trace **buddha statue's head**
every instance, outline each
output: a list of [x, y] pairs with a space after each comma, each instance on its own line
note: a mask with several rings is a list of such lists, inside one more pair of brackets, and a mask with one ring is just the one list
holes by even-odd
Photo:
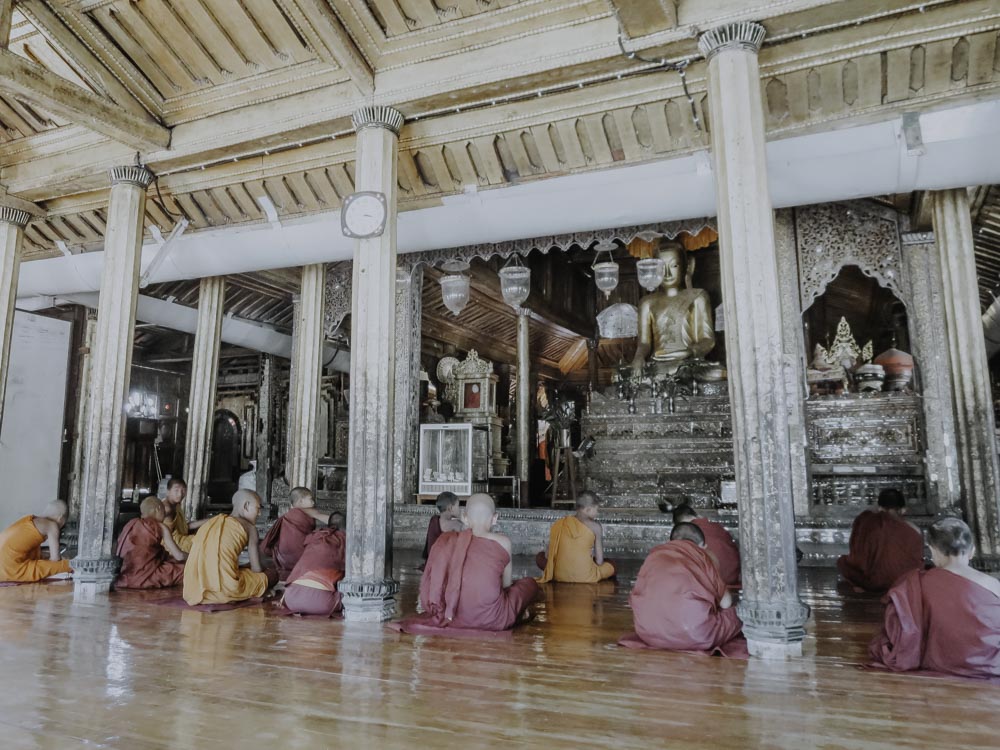
[[657, 256], [664, 261], [664, 275], [661, 288], [669, 293], [675, 293], [684, 286], [687, 267], [686, 252], [681, 244], [674, 242], [668, 242], [662, 244]]

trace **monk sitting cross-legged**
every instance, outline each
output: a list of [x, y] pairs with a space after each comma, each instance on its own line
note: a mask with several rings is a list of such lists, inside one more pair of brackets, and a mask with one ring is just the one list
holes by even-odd
[[463, 515], [466, 531], [444, 533], [432, 548], [420, 586], [420, 602], [425, 612], [395, 624], [396, 628], [408, 633], [425, 634], [482, 631], [496, 632], [510, 629], [521, 619], [540, 592], [537, 584], [530, 576], [512, 583], [511, 544], [509, 537], [490, 531], [497, 519], [494, 502], [488, 494], [475, 494], [468, 501]]
[[898, 580], [885, 597], [886, 607], [882, 630], [868, 646], [874, 666], [897, 672], [916, 671], [990, 680], [1000, 683], [1000, 581], [973, 569], [969, 563], [974, 553], [973, 538], [969, 527], [958, 518], [942, 518], [928, 529], [928, 540], [935, 568], [928, 570], [913, 570]]
[[901, 576], [909, 571], [923, 567], [924, 545], [922, 535], [918, 529], [903, 519], [905, 512], [905, 500], [901, 492], [895, 489], [885, 489], [880, 494], [878, 500], [879, 511], [864, 511], [854, 521], [851, 532], [849, 554], [838, 559], [837, 566], [842, 577], [858, 591], [883, 592], [890, 588]]
[[306, 487], [296, 487], [290, 491], [291, 509], [277, 520], [265, 536], [260, 546], [262, 553], [271, 556], [278, 571], [279, 580], [286, 580], [302, 554], [306, 537], [315, 530], [316, 521], [327, 521], [327, 515], [316, 509], [314, 494]]
[[122, 560], [122, 567], [115, 584], [117, 588], [151, 589], [176, 586], [182, 583], [184, 571], [183, 561], [188, 557], [177, 545], [164, 522], [164, 504], [155, 497], [146, 497], [140, 505], [141, 517], [130, 521], [123, 529], [118, 541], [117, 554]]
[[289, 610], [297, 614], [330, 616], [341, 609], [341, 595], [337, 589], [337, 583], [344, 578], [346, 538], [343, 530], [344, 516], [339, 512], [334, 512], [327, 519], [327, 528], [316, 530], [305, 538], [303, 553], [288, 577], [282, 604]]
[[188, 521], [183, 510], [183, 502], [187, 495], [187, 486], [184, 478], [174, 477], [168, 480], [166, 497], [162, 500], [165, 514], [164, 522], [169, 530], [175, 543], [183, 552], [189, 553], [193, 544], [195, 537], [194, 531], [206, 522], [206, 519], [193, 521]]
[[[183, 598], [190, 605], [231, 603], [262, 596], [277, 579], [273, 571], [264, 571], [261, 565], [258, 544], [258, 534], [255, 523], [260, 510], [260, 497], [254, 491], [240, 490], [233, 497], [231, 515], [216, 515], [207, 521], [197, 534], [185, 567], [183, 582]], [[239, 556], [244, 548], [248, 550], [250, 569], [239, 568]]]
[[459, 516], [460, 512], [459, 497], [452, 492], [446, 491], [438, 495], [435, 502], [438, 511], [437, 515], [431, 517], [428, 526], [425, 543], [422, 555], [425, 562], [428, 558], [430, 550], [442, 533], [453, 531], [462, 531], [464, 527]]
[[699, 516], [690, 505], [685, 503], [676, 507], [673, 512], [673, 524], [692, 523], [701, 530], [705, 538], [706, 548], [715, 558], [721, 575], [727, 586], [739, 587], [741, 582], [741, 565], [739, 548], [732, 536], [723, 525]]
[[551, 581], [566, 582], [592, 583], [613, 577], [615, 573], [614, 565], [604, 560], [603, 547], [603, 528], [596, 520], [601, 502], [594, 492], [584, 491], [577, 497], [575, 514], [556, 521], [550, 529], [550, 539], [547, 551], [539, 554], [535, 561], [544, 572], [537, 582], [542, 583]]
[[[0, 582], [35, 582], [52, 576], [71, 573], [70, 562], [60, 558], [60, 533], [67, 520], [68, 512], [66, 503], [60, 500], [50, 502], [42, 515], [29, 515], [20, 519], [0, 534]], [[41, 544], [47, 541], [49, 560], [41, 560]]]
[[746, 646], [741, 636], [742, 624], [732, 606], [732, 599], [714, 561], [707, 551], [703, 532], [692, 523], [680, 523], [673, 526], [671, 541], [652, 549], [641, 567], [629, 600], [633, 613], [635, 632], [622, 638], [618, 643], [625, 647], [720, 653], [731, 656], [746, 656]]

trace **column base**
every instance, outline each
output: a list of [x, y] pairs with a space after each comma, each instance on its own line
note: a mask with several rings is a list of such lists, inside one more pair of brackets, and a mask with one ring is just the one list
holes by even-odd
[[396, 613], [395, 595], [399, 592], [399, 584], [390, 578], [378, 581], [352, 580], [343, 580], [338, 583], [338, 590], [341, 591], [345, 622], [383, 622], [392, 618]]
[[113, 557], [92, 559], [76, 558], [71, 561], [74, 581], [74, 601], [78, 603], [93, 603], [108, 594], [117, 575], [119, 567], [119, 560]]
[[805, 625], [810, 613], [809, 607], [799, 600], [771, 602], [744, 599], [737, 606], [737, 612], [744, 624], [743, 631], [748, 643], [748, 649], [751, 655], [764, 659], [783, 659], [802, 656], [802, 641], [805, 636]]

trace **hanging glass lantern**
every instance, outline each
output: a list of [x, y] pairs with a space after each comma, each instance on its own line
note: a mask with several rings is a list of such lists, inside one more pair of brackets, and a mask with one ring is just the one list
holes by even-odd
[[440, 282], [442, 293], [442, 298], [445, 305], [455, 316], [459, 315], [468, 303], [470, 294], [470, 278], [463, 274], [449, 274], [441, 277]]
[[504, 301], [515, 310], [519, 310], [530, 294], [530, 285], [531, 273], [530, 269], [522, 264], [519, 256], [514, 254], [510, 263], [499, 271], [501, 290]]
[[[592, 268], [594, 275], [596, 286], [609, 298], [613, 290], [617, 287], [619, 279], [619, 264], [613, 260], [613, 252], [616, 247], [613, 242], [599, 242], [595, 248], [597, 252]], [[610, 260], [598, 262], [601, 253], [607, 253]]]
[[638, 280], [641, 286], [645, 289], [652, 292], [662, 284], [665, 273], [665, 263], [663, 259], [659, 258], [650, 258], [637, 261], [636, 266]]

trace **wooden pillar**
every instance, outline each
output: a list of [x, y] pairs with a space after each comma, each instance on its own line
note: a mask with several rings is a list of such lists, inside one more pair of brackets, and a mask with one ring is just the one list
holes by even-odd
[[932, 196], [932, 215], [940, 267], [956, 420], [959, 465], [965, 504], [965, 517], [973, 532], [979, 565], [990, 571], [1000, 571], [1000, 507], [994, 412], [980, 305], [977, 292], [978, 284], [970, 209], [966, 188], [936, 191]]
[[520, 306], [517, 310], [517, 391], [516, 395], [517, 425], [517, 446], [516, 450], [517, 474], [520, 485], [520, 495], [522, 507], [526, 504], [526, 500], [530, 507], [529, 486], [531, 462], [534, 452], [531, 424], [531, 400], [532, 394], [530, 368], [530, 311], [526, 308]]
[[716, 187], [729, 386], [731, 400], [744, 588], [738, 608], [751, 654], [772, 659], [800, 655], [808, 611], [797, 595], [793, 500], [792, 448], [787, 425], [790, 405], [781, 303], [774, 291], [779, 288], [773, 211], [768, 188], [761, 94], [757, 56], [765, 31], [756, 23], [736, 23], [713, 29], [700, 36], [699, 47], [709, 61], [708, 80], [714, 172]]
[[256, 473], [256, 490], [266, 507], [270, 509], [271, 495], [271, 484], [273, 477], [273, 436], [275, 420], [274, 400], [275, 396], [275, 366], [274, 355], [264, 354], [260, 358], [260, 368], [257, 419], [257, 431], [255, 453], [257, 462]]
[[399, 587], [392, 577], [392, 438], [394, 399], [395, 359], [397, 167], [399, 131], [404, 120], [400, 113], [389, 107], [375, 106], [360, 108], [352, 118], [357, 135], [356, 190], [381, 192], [385, 197], [386, 221], [382, 235], [356, 241], [352, 269], [351, 359], [350, 383], [346, 578], [338, 585], [343, 597], [345, 619], [352, 621], [383, 621], [395, 614], [395, 596]]
[[907, 310], [911, 344], [923, 410], [925, 443], [925, 478], [929, 505], [932, 513], [945, 512], [961, 512], [962, 504], [954, 406], [948, 335], [941, 274], [934, 234], [930, 231], [901, 234], [902, 270], [909, 293]]
[[423, 266], [418, 264], [410, 271], [401, 269], [397, 277], [395, 311], [395, 357], [393, 456], [393, 503], [407, 503], [414, 499], [419, 432], [420, 369]]
[[84, 490], [84, 466], [87, 430], [89, 414], [93, 353], [96, 330], [96, 313], [87, 309], [85, 329], [79, 353], [76, 410], [72, 443], [70, 486], [68, 503], [70, 519], [78, 519]]
[[122, 166], [110, 170], [111, 189], [92, 367], [82, 502], [80, 514], [78, 554], [73, 563], [76, 600], [87, 601], [108, 591], [116, 573], [117, 561], [113, 553], [113, 534], [121, 493], [121, 465], [124, 447], [125, 404], [128, 393], [141, 253], [143, 219], [145, 211], [146, 190], [155, 176], [143, 166]]
[[195, 333], [184, 457], [185, 463], [184, 472], [188, 488], [185, 504], [186, 517], [198, 519], [204, 510], [207, 500], [205, 488], [210, 468], [212, 439], [225, 293], [225, 277], [217, 276], [200, 279], [197, 327]]
[[17, 287], [23, 240], [24, 230], [30, 219], [30, 215], [22, 210], [0, 205], [0, 324], [2, 328], [0, 332], [0, 427], [2, 423], [5, 391], [8, 371]]
[[323, 330], [326, 269], [322, 263], [301, 267], [301, 290], [295, 305], [294, 340], [290, 379], [289, 426], [286, 477], [290, 488], [300, 486], [316, 490], [318, 467], [318, 443], [323, 357], [324, 334]]

